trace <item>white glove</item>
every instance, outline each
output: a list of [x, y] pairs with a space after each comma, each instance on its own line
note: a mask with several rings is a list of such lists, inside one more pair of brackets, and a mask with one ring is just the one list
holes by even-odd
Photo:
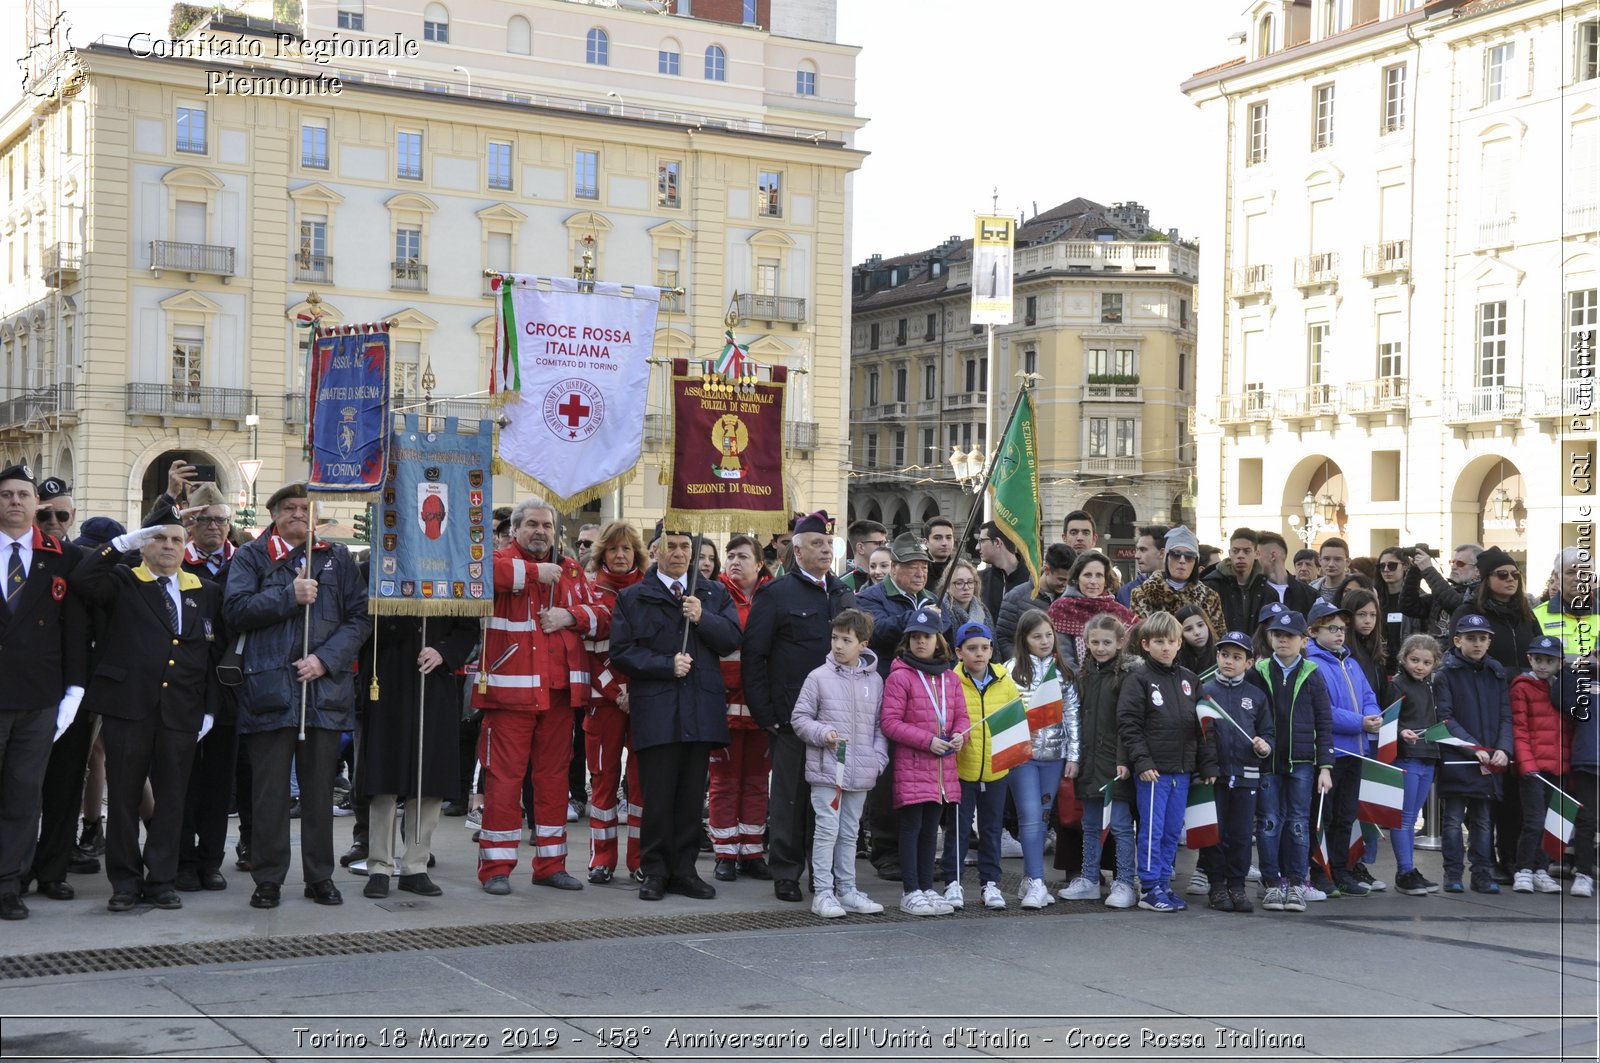
[[161, 531], [163, 526], [152, 526], [125, 533], [114, 538], [111, 543], [119, 552], [125, 553], [141, 549], [143, 545], [154, 540]]
[[208, 733], [213, 729], [214, 723], [214, 716], [208, 713], [204, 715], [201, 727], [196, 738], [197, 743], [205, 738]]
[[55, 735], [52, 741], [58, 740], [62, 735], [73, 723], [79, 710], [84, 694], [84, 688], [77, 686], [68, 686], [58, 707]]

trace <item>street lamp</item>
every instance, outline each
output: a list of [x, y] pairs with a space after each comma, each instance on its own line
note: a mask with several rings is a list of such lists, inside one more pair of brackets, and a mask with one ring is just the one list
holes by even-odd
[[985, 456], [975, 445], [969, 452], [963, 453], [958, 445], [953, 444], [951, 454], [948, 460], [955, 475], [962, 488], [976, 493], [985, 465]]
[[472, 76], [469, 70], [463, 66], [457, 65], [451, 68], [453, 72], [460, 72], [464, 74], [467, 88], [466, 95], [472, 97]]

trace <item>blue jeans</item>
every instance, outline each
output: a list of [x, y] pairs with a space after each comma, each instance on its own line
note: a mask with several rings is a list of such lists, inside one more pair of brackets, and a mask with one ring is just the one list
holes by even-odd
[[961, 797], [955, 823], [946, 835], [946, 843], [939, 864], [947, 882], [960, 882], [963, 876], [968, 834], [976, 813], [979, 842], [979, 879], [981, 883], [998, 882], [1000, 878], [1000, 855], [1004, 808], [1009, 776], [987, 782], [961, 782]]
[[1437, 762], [1433, 759], [1398, 758], [1394, 765], [1404, 769], [1402, 826], [1390, 831], [1390, 836], [1399, 874], [1414, 870], [1414, 836], [1416, 819], [1425, 801], [1433, 780]]
[[1167, 887], [1170, 882], [1178, 846], [1182, 836], [1190, 777], [1186, 772], [1170, 775], [1163, 774], [1154, 782], [1134, 781], [1139, 811], [1136, 857], [1141, 888], [1145, 890]]
[[1287, 775], [1263, 774], [1257, 796], [1256, 813], [1256, 832], [1262, 883], [1269, 888], [1282, 882], [1304, 884], [1308, 879], [1311, 834], [1309, 818], [1316, 776], [1315, 765], [1297, 763]]
[[1491, 876], [1494, 866], [1491, 827], [1493, 800], [1486, 797], [1445, 796], [1442, 800], [1441, 839], [1445, 878], [1447, 882], [1461, 882], [1464, 866], [1462, 828], [1465, 821], [1469, 836], [1471, 868], [1474, 876]]
[[[1111, 833], [1115, 841], [1116, 865], [1116, 880], [1132, 887], [1135, 881], [1135, 856], [1136, 837], [1133, 816], [1133, 808], [1127, 801], [1114, 800], [1111, 805]], [[1083, 802], [1082, 830], [1083, 834], [1083, 852], [1082, 877], [1098, 882], [1102, 851], [1101, 839], [1104, 816], [1103, 795], [1096, 793]]]
[[1061, 760], [1030, 760], [1011, 769], [1005, 778], [1017, 810], [1019, 838], [1023, 851], [1025, 877], [1042, 880], [1044, 876], [1043, 851], [1046, 822], [1064, 770], [1065, 762]]

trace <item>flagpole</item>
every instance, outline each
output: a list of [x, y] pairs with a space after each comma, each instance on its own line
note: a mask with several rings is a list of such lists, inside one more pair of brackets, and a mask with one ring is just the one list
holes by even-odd
[[[692, 538], [692, 552], [689, 573], [688, 589], [686, 597], [694, 596], [698, 576], [699, 560], [703, 536], [697, 533]], [[691, 626], [690, 621], [685, 617], [682, 644], [679, 653], [686, 653]], [[663, 543], [666, 536], [671, 533], [663, 530]]]
[[1564, 797], [1578, 805], [1579, 808], [1583, 807], [1581, 802], [1578, 802], [1576, 798], [1557, 787], [1546, 779], [1538, 772], [1529, 773], [1528, 777], [1533, 778], [1543, 783], [1556, 793]]
[[1363, 755], [1342, 750], [1336, 749], [1335, 752], [1337, 756], [1345, 756], [1352, 757], [1388, 768], [1392, 768], [1403, 773], [1408, 773], [1407, 769], [1400, 768], [1392, 764], [1387, 764], [1381, 761]]
[[[971, 525], [979, 509], [987, 501], [987, 489], [993, 474], [995, 462], [991, 459], [987, 461], [976, 495], [956, 540], [958, 558], [961, 545], [965, 543], [970, 535]], [[1005, 426], [999, 437], [1002, 441], [1009, 432], [1021, 409], [1023, 395], [1032, 389], [1030, 379], [1024, 379]], [[954, 564], [947, 564], [934, 594], [935, 602], [942, 602], [953, 574]], [[996, 453], [998, 453], [998, 444], [994, 444]]]
[[1255, 736], [1251, 735], [1228, 714], [1218, 703], [1213, 700], [1208, 698], [1206, 702], [1214, 707], [1222, 718], [1226, 719], [1246, 738], [1247, 742], [1253, 743]]

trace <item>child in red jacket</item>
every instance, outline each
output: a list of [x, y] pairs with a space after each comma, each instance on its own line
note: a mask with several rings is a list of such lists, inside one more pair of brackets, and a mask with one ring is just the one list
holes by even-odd
[[1514, 746], [1514, 768], [1518, 773], [1523, 812], [1522, 827], [1516, 849], [1516, 868], [1512, 889], [1518, 893], [1561, 893], [1561, 886], [1547, 873], [1550, 859], [1542, 847], [1550, 786], [1562, 787], [1569, 770], [1571, 745], [1570, 722], [1552, 703], [1550, 681], [1562, 667], [1563, 649], [1559, 639], [1541, 635], [1528, 646], [1527, 655], [1530, 670], [1515, 677], [1510, 684]]

